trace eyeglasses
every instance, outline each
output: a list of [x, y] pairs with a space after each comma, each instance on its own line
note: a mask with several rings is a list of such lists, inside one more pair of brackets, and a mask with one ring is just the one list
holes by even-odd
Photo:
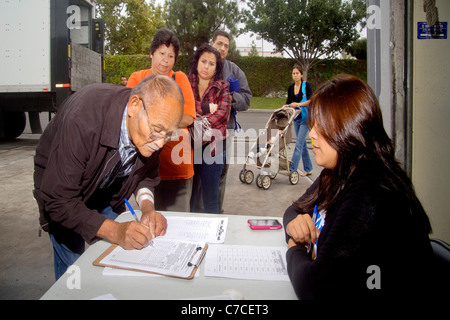
[[171, 141], [178, 141], [179, 137], [178, 136], [177, 131], [175, 131], [171, 133], [162, 134], [154, 131], [150, 123], [150, 122], [145, 104], [143, 98], [138, 98], [141, 100], [147, 120], [148, 125], [150, 130], [149, 139], [152, 141], [156, 141], [162, 139], [166, 142]]

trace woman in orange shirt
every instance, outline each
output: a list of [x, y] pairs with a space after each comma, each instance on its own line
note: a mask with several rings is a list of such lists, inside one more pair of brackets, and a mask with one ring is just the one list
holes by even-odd
[[193, 154], [188, 132], [187, 127], [194, 122], [196, 116], [194, 96], [188, 79], [185, 73], [181, 71], [174, 72], [172, 69], [177, 59], [179, 50], [179, 41], [174, 32], [167, 29], [161, 29], [156, 32], [150, 47], [151, 68], [134, 72], [128, 80], [127, 87], [135, 87], [142, 79], [152, 74], [159, 74], [174, 78], [182, 90], [185, 102], [184, 109], [184, 115], [177, 131], [178, 137], [173, 137], [173, 141], [168, 141], [161, 152], [160, 157], [160, 167], [159, 171], [161, 180], [159, 186], [155, 189], [154, 200], [156, 210], [169, 211], [179, 211], [186, 212], [190, 211], [190, 199], [192, 188], [192, 182], [194, 173], [193, 166]]

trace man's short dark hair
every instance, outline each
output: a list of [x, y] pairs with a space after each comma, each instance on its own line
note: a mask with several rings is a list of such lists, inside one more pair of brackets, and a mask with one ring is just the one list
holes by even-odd
[[212, 42], [215, 42], [218, 36], [223, 36], [227, 38], [231, 43], [231, 39], [229, 33], [226, 32], [221, 30], [216, 30], [218, 31], [215, 31], [213, 35]]
[[162, 28], [157, 31], [154, 37], [150, 46], [150, 55], [151, 55], [163, 44], [168, 47], [172, 44], [174, 48], [175, 54], [175, 62], [177, 61], [179, 50], [180, 44], [178, 39], [175, 33], [172, 31], [166, 28]]

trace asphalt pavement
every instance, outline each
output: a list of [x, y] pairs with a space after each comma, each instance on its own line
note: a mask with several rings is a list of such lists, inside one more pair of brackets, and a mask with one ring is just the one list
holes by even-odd
[[[39, 299], [50, 287], [54, 283], [53, 262], [53, 251], [47, 233], [39, 231], [38, 216], [38, 209], [32, 195], [33, 183], [33, 158], [40, 134], [32, 134], [28, 124], [24, 132], [17, 140], [6, 142], [0, 142], [0, 216], [0, 299]], [[238, 114], [238, 120], [242, 128], [242, 132], [235, 137], [233, 162], [230, 166], [227, 178], [227, 184], [223, 209], [225, 214], [269, 216], [282, 217], [285, 210], [292, 202], [298, 199], [320, 173], [320, 168], [315, 165], [313, 150], [309, 149], [314, 168], [312, 176], [306, 177], [301, 177], [296, 185], [292, 185], [287, 175], [279, 174], [272, 181], [270, 188], [266, 190], [258, 187], [255, 180], [260, 170], [255, 167], [245, 167], [253, 171], [255, 179], [249, 184], [240, 181], [239, 174], [244, 167], [246, 156], [255, 139], [249, 136], [242, 138], [250, 130], [256, 131], [264, 129], [273, 110], [250, 110]], [[43, 130], [48, 122], [48, 113], [41, 113], [41, 120]], [[288, 158], [292, 155], [294, 143], [288, 148]], [[302, 169], [302, 163], [299, 164], [300, 174]]]

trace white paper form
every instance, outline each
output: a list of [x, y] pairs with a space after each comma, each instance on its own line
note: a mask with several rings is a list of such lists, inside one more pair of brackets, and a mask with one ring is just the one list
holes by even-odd
[[286, 265], [286, 247], [247, 246], [235, 245], [209, 245], [205, 258], [204, 276], [257, 280], [289, 281]]
[[[198, 241], [212, 243], [223, 243], [225, 240], [228, 222], [228, 217], [213, 217], [209, 218], [205, 217], [194, 217], [172, 216], [166, 216], [168, 225], [166, 233], [163, 237], [158, 237], [153, 241], [164, 239], [182, 240], [193, 241]], [[105, 267], [103, 271], [103, 275], [114, 276], [154, 276], [154, 275], [136, 271], [122, 270], [114, 268]], [[200, 272], [196, 271], [196, 276], [198, 276]]]
[[[227, 231], [228, 221], [228, 217], [217, 217], [217, 215], [213, 215], [213, 217], [192, 217], [182, 214], [178, 216], [166, 215], [167, 223], [167, 229], [164, 238], [193, 241], [204, 241], [208, 243], [224, 243]], [[127, 211], [119, 216], [115, 221], [122, 222], [134, 220], [131, 212]], [[142, 213], [140, 210], [136, 210], [136, 214], [141, 218]]]
[[201, 250], [197, 250], [198, 247], [202, 249], [206, 246], [204, 242], [194, 242], [180, 241], [161, 238], [154, 239], [153, 247], [149, 246], [139, 250], [126, 250], [120, 247], [115, 248], [111, 253], [101, 260], [101, 264], [137, 270], [141, 270], [175, 276], [182, 277], [187, 277], [192, 273], [195, 263], [197, 263]]
[[210, 243], [224, 243], [225, 239], [228, 222], [228, 217], [223, 217], [219, 218], [215, 217], [211, 218], [204, 217], [190, 217], [170, 216], [166, 216], [167, 222], [167, 229], [164, 238], [194, 241], [202, 241]]

